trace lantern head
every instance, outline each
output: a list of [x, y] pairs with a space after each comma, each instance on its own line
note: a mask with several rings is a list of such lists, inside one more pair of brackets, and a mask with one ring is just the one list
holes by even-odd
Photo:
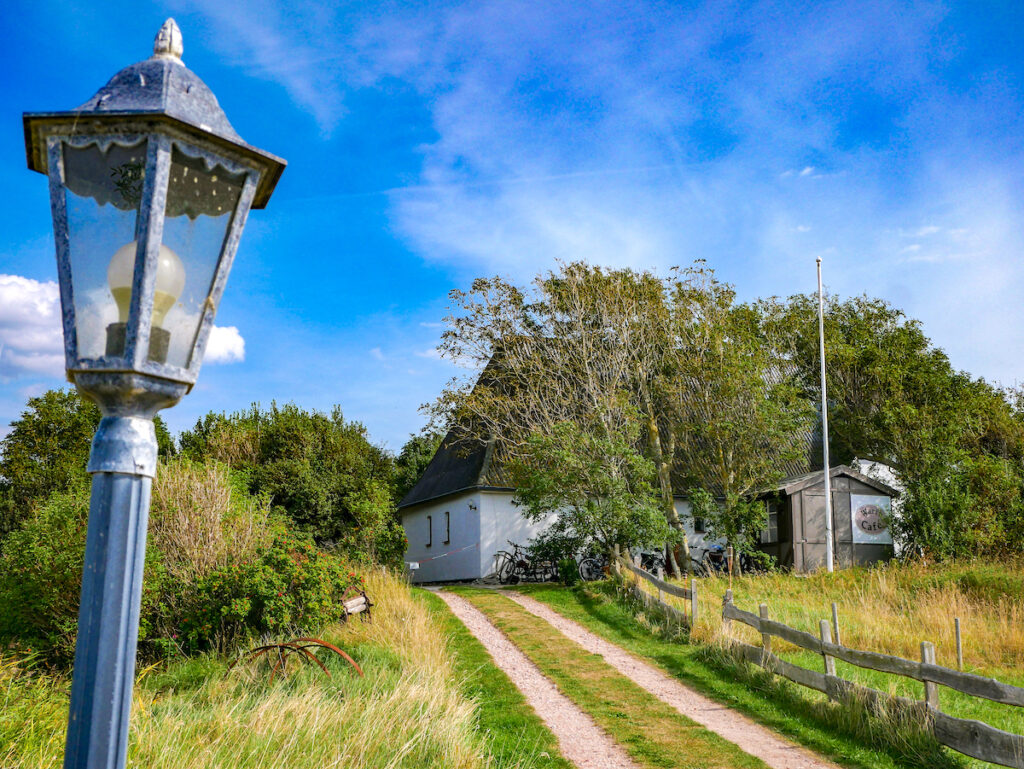
[[127, 388], [163, 407], [174, 403], [194, 384], [249, 209], [265, 207], [286, 162], [245, 143], [232, 128], [210, 89], [182, 63], [182, 36], [174, 20], [169, 18], [156, 37], [153, 56], [121, 71], [80, 108], [66, 112], [25, 113], [24, 125], [29, 168], [49, 176], [64, 326], [66, 367], [69, 381], [101, 403]]

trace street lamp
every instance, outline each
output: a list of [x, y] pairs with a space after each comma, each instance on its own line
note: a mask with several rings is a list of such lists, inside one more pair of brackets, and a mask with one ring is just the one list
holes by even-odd
[[249, 208], [264, 208], [285, 166], [285, 161], [245, 143], [234, 131], [209, 88], [181, 62], [182, 36], [172, 18], [158, 32], [152, 57], [120, 71], [84, 105], [72, 111], [24, 114], [28, 168], [48, 175], [61, 296], [67, 377], [81, 393], [98, 404], [103, 416], [93, 441], [88, 467], [93, 479], [64, 769], [112, 769], [124, 767], [135, 662], [150, 489], [156, 470], [157, 447], [152, 419], [158, 410], [175, 405], [194, 385]]

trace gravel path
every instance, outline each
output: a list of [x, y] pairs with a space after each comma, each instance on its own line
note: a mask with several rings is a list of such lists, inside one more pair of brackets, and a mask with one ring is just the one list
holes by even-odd
[[628, 652], [590, 632], [575, 622], [564, 617], [537, 600], [513, 591], [502, 591], [503, 594], [536, 616], [547, 621], [566, 636], [590, 652], [602, 656], [607, 663], [645, 689], [689, 718], [733, 743], [748, 753], [759, 758], [774, 769], [837, 769], [836, 765], [787, 740], [744, 716], [695, 692], [661, 671], [641, 661]]
[[443, 591], [435, 592], [485, 647], [501, 670], [505, 672], [558, 740], [562, 755], [579, 769], [638, 769], [621, 746], [596, 725], [594, 721], [559, 691], [555, 685], [477, 609], [462, 597]]

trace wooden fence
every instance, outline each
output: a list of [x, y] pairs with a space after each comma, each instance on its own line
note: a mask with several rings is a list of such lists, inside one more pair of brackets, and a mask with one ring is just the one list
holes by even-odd
[[[976, 697], [1012, 706], [1024, 707], [1024, 689], [992, 679], [935, 665], [934, 645], [922, 641], [920, 662], [875, 652], [853, 649], [832, 641], [832, 630], [827, 619], [820, 622], [820, 637], [769, 619], [767, 604], [760, 604], [758, 615], [738, 609], [733, 602], [732, 591], [728, 590], [723, 601], [722, 622], [738, 621], [761, 633], [762, 645], [756, 646], [734, 640], [730, 641], [746, 660], [802, 686], [819, 691], [840, 702], [852, 696], [874, 704], [895, 705], [918, 710], [939, 743], [965, 755], [1016, 769], [1024, 769], [1024, 736], [1004, 731], [975, 720], [957, 718], [941, 711], [939, 685]], [[624, 560], [620, 563], [633, 574], [659, 588], [658, 599], [634, 584], [632, 588], [647, 605], [653, 604], [670, 616], [679, 615], [690, 627], [697, 613], [697, 580], [692, 580], [690, 589], [672, 585]], [[860, 667], [916, 680], [923, 684], [922, 701], [895, 696], [837, 677], [835, 669], [835, 659]], [[822, 655], [823, 672], [807, 669], [784, 660], [772, 652], [772, 637]], [[690, 621], [684, 614], [661, 600], [661, 592], [691, 600]]]
[[[620, 558], [619, 563], [621, 567], [626, 569], [655, 586], [659, 592], [657, 599], [636, 585], [632, 585], [632, 592], [635, 597], [649, 607], [653, 604], [679, 625], [690, 627], [696, 622], [698, 611], [698, 604], [697, 579], [691, 579], [691, 588], [685, 588], [666, 582], [634, 564], [628, 560]], [[662, 600], [663, 592], [689, 601], [690, 605], [689, 617], [685, 611], [680, 611]]]

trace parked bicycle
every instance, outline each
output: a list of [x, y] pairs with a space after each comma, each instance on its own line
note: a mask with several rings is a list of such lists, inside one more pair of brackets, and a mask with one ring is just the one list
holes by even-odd
[[496, 562], [496, 573], [501, 584], [515, 584], [525, 581], [534, 581], [538, 582], [551, 581], [557, 578], [558, 573], [556, 564], [552, 560], [535, 558], [529, 550], [511, 541], [507, 542], [512, 548], [512, 552], [500, 551], [495, 554]]
[[724, 575], [728, 573], [728, 560], [725, 547], [720, 544], [712, 543], [703, 549], [699, 555], [691, 556], [691, 565], [693, 573], [699, 576], [708, 577], [719, 575]]
[[589, 554], [580, 559], [578, 569], [581, 580], [586, 582], [595, 581], [603, 578], [605, 571], [609, 564], [607, 555]]
[[[716, 576], [727, 576], [729, 572], [729, 561], [727, 548], [718, 543], [713, 543], [704, 549], [700, 555], [691, 558], [691, 566], [695, 575], [707, 577]], [[765, 573], [766, 568], [763, 562], [757, 560], [748, 553], [740, 552], [736, 557], [737, 561], [733, 568], [733, 574], [749, 575]]]

